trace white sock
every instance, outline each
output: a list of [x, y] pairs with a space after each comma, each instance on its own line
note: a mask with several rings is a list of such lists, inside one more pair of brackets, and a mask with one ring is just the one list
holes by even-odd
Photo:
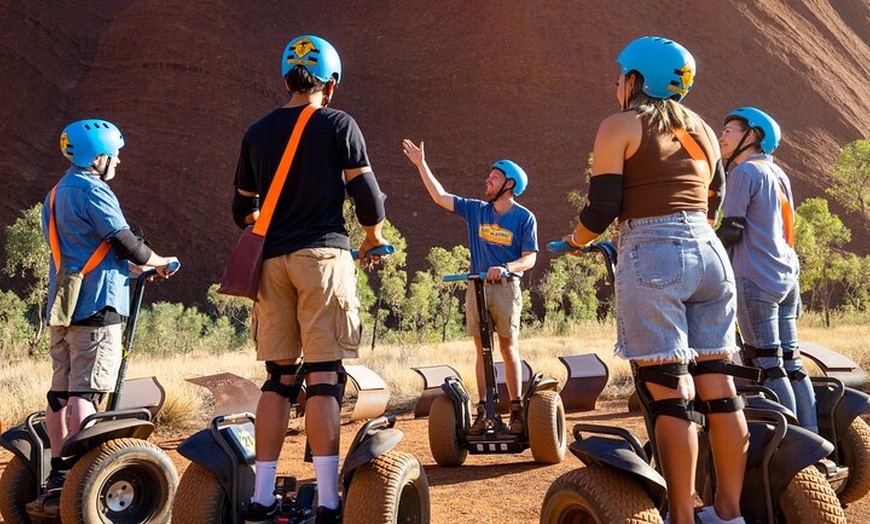
[[338, 468], [339, 458], [337, 454], [336, 456], [313, 456], [313, 462], [317, 486], [318, 505], [330, 509], [334, 509], [338, 508], [340, 501], [338, 493]]
[[255, 461], [255, 484], [254, 493], [251, 500], [264, 506], [269, 507], [274, 503], [275, 499], [274, 493], [276, 478], [277, 460], [273, 461]]

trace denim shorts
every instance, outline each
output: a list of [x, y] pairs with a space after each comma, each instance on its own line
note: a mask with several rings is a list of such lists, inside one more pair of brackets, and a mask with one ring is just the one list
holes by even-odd
[[620, 227], [616, 278], [617, 340], [615, 351], [617, 355], [630, 360], [647, 360], [655, 362], [691, 362], [698, 356], [727, 355], [736, 352], [735, 331], [736, 300], [734, 276], [726, 251], [702, 212], [679, 212], [671, 215], [625, 220]]

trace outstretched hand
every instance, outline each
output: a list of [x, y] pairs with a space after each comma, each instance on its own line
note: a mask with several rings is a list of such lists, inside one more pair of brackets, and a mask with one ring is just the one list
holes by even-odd
[[420, 142], [419, 146], [415, 145], [414, 142], [408, 139], [403, 139], [402, 144], [403, 152], [414, 165], [420, 168], [425, 161], [424, 141]]

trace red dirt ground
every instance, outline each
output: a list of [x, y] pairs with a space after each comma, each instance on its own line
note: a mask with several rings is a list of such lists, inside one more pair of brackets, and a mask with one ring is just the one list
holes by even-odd
[[[406, 433], [398, 449], [415, 455], [423, 464], [430, 486], [432, 524], [471, 523], [538, 523], [541, 505], [546, 491], [555, 478], [566, 472], [583, 466], [570, 452], [560, 465], [539, 465], [534, 462], [529, 451], [516, 455], [470, 455], [463, 466], [456, 468], [443, 468], [435, 463], [429, 450], [427, 419], [414, 419], [412, 413], [399, 414], [396, 426]], [[626, 400], [602, 400], [594, 412], [568, 414], [568, 430], [577, 422], [591, 422], [625, 427], [639, 436], [645, 435], [640, 415], [628, 413]], [[287, 436], [278, 473], [295, 475], [302, 480], [310, 480], [313, 476], [313, 467], [302, 462], [305, 441], [304, 434]], [[845, 509], [849, 523], [866, 523], [870, 514], [870, 497], [866, 497]], [[183, 438], [156, 440], [162, 447], [168, 451], [181, 475], [188, 464], [175, 450]], [[361, 422], [342, 425], [342, 454], [347, 449]], [[9, 459], [9, 454], [3, 451], [0, 455], [0, 466], [5, 466]]]

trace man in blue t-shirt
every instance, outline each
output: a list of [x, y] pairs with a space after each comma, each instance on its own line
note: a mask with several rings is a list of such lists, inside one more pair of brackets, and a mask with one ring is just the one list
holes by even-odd
[[[447, 193], [426, 164], [423, 141], [418, 146], [406, 138], [402, 144], [404, 153], [417, 168], [429, 194], [436, 204], [464, 218], [468, 226], [472, 273], [486, 273], [487, 311], [493, 321], [505, 367], [506, 383], [511, 402], [510, 434], [523, 434], [524, 428], [520, 391], [521, 371], [518, 347], [519, 328], [522, 306], [522, 294], [518, 279], [535, 265], [538, 248], [536, 219], [533, 213], [515, 201], [528, 185], [527, 174], [515, 163], [509, 160], [500, 160], [494, 163], [486, 181], [485, 201], [460, 197]], [[473, 336], [477, 350], [476, 371], [479, 399], [476, 418], [468, 433], [477, 436], [485, 431], [486, 414], [484, 405], [485, 387], [479, 319], [473, 287], [469, 286], [466, 293], [466, 317], [468, 334]]]
[[[122, 325], [129, 312], [129, 278], [131, 271], [140, 271], [143, 266], [156, 268], [160, 276], [169, 278], [169, 266], [176, 258], [157, 255], [138, 237], [131, 232], [116, 196], [107, 183], [114, 178], [120, 160], [119, 151], [126, 144], [120, 131], [113, 123], [98, 119], [87, 119], [71, 123], [63, 130], [60, 140], [61, 152], [73, 164], [47, 196], [42, 211], [43, 232], [51, 251], [46, 319], [50, 326], [50, 354], [53, 372], [47, 399], [45, 422], [51, 449], [50, 470], [43, 493], [28, 505], [28, 513], [49, 520], [58, 518], [60, 492], [70, 467], [61, 454], [63, 442], [80, 431], [82, 421], [94, 413], [105, 395], [115, 389], [122, 358]], [[64, 306], [65, 298], [74, 295], [64, 283], [69, 281], [64, 275], [81, 274], [80, 292]], [[57, 310], [69, 310], [71, 315], [58, 315]]]

